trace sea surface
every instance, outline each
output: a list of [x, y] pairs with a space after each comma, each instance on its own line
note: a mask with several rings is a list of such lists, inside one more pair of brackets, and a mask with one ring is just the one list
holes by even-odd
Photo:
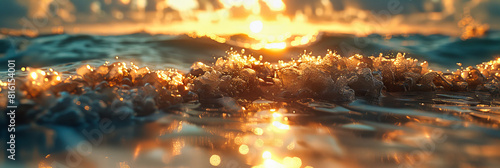
[[[479, 90], [457, 91], [445, 90], [388, 92], [385, 87], [376, 100], [358, 96], [349, 101], [335, 101], [297, 96], [292, 99], [270, 99], [258, 96], [243, 100], [232, 97], [217, 97], [215, 106], [207, 106], [194, 99], [171, 105], [166, 108], [154, 108], [151, 113], [130, 112], [133, 116], [105, 118], [103, 114], [91, 119], [78, 119], [89, 116], [72, 112], [78, 107], [68, 104], [91, 102], [95, 99], [83, 89], [83, 93], [61, 93], [41, 99], [23, 97], [16, 127], [16, 161], [7, 160], [7, 152], [0, 152], [0, 167], [84, 167], [88, 168], [131, 167], [220, 167], [226, 168], [263, 167], [430, 167], [498, 167], [500, 163], [500, 100], [492, 94]], [[296, 60], [302, 55], [324, 56], [333, 51], [344, 58], [354, 55], [395, 57], [399, 53], [405, 53], [405, 56], [428, 62], [430, 69], [451, 72], [495, 59], [500, 56], [500, 32], [492, 31], [485, 36], [464, 40], [457, 37], [436, 34], [432, 35], [411, 34], [386, 36], [375, 34], [362, 37], [347, 34], [319, 33], [314, 41], [303, 45], [278, 49], [268, 49], [256, 50], [239, 45], [242, 35], [224, 36], [236, 40], [220, 43], [207, 37], [194, 37], [186, 35], [156, 35], [141, 33], [113, 36], [66, 34], [44, 35], [37, 37], [5, 37], [0, 40], [0, 63], [15, 59], [19, 78], [28, 78], [30, 74], [20, 70], [24, 67], [39, 68], [48, 71], [49, 67], [61, 73], [62, 79], [79, 75], [80, 67], [87, 65], [94, 67], [113, 62], [133, 62], [136, 66], [152, 69], [177, 69], [180, 74], [193, 74], [192, 65], [198, 61], [212, 66], [221, 57], [227, 56], [229, 50], [244, 53], [274, 64], [281, 60]], [[7, 130], [1, 129], [0, 149], [6, 149]], [[113, 102], [109, 106], [129, 113], [128, 105]], [[113, 92], [108, 97], [127, 98], [123, 86], [119, 93]], [[44, 119], [44, 115], [56, 111], [63, 111], [55, 118]], [[3, 129], [8, 123], [7, 116], [1, 115], [0, 122]], [[142, 111], [147, 111], [149, 100], [144, 100]], [[152, 106], [162, 106], [161, 102], [153, 101]], [[45, 109], [39, 104], [50, 104], [50, 108]], [[2, 73], [6, 72], [6, 66], [0, 66]], [[89, 103], [91, 109], [101, 106]], [[1, 100], [6, 100], [4, 88]], [[2, 75], [0, 79], [5, 82], [7, 76]], [[239, 87], [242, 85], [229, 85], [226, 87]]]
[[[0, 42], [0, 60], [14, 59], [19, 65], [33, 67], [44, 67], [62, 64], [75, 64], [85, 61], [93, 61], [114, 59], [115, 56], [147, 65], [166, 65], [183, 70], [188, 70], [193, 63], [198, 61], [207, 62], [214, 62], [216, 58], [226, 55], [226, 51], [232, 49], [239, 50], [246, 47], [237, 45], [239, 41], [251, 41], [250, 37], [243, 35], [236, 35], [224, 36], [228, 39], [235, 39], [223, 44], [206, 37], [194, 38], [187, 35], [153, 35], [145, 33], [138, 33], [134, 34], [114, 36], [60, 34], [54, 35], [45, 35], [33, 38], [23, 37], [4, 37]], [[288, 60], [292, 58], [296, 58], [305, 52], [313, 55], [324, 56], [330, 50], [347, 57], [356, 54], [367, 56], [378, 56], [381, 52], [385, 55], [395, 55], [399, 52], [404, 53], [409, 57], [428, 61], [432, 67], [452, 70], [460, 68], [456, 63], [463, 63], [463, 66], [473, 66], [494, 59], [500, 55], [500, 32], [492, 31], [484, 37], [465, 40], [456, 37], [437, 34], [429, 35], [414, 34], [396, 35], [382, 35], [374, 34], [362, 37], [346, 34], [318, 33], [316, 40], [304, 45], [275, 50], [254, 50], [246, 48], [246, 52], [256, 56], [263, 55], [265, 61], [275, 62], [279, 60]]]

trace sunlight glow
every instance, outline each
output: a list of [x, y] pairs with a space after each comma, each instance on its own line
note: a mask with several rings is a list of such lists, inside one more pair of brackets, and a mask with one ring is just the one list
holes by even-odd
[[321, 34], [314, 32], [309, 32], [306, 30], [299, 32], [297, 30], [301, 29], [300, 26], [290, 26], [295, 29], [287, 29], [281, 24], [273, 22], [264, 22], [257, 17], [251, 19], [248, 21], [241, 22], [238, 24], [244, 24], [248, 25], [245, 31], [251, 41], [240, 41], [231, 39], [229, 36], [222, 35], [218, 35], [214, 33], [202, 32], [198, 32], [194, 31], [193, 33], [187, 34], [191, 37], [196, 38], [207, 37], [211, 39], [220, 43], [225, 43], [237, 46], [239, 46], [256, 50], [266, 49], [271, 50], [280, 50], [284, 49], [288, 47], [293, 47], [311, 44], [311, 43], [316, 41]]
[[274, 126], [279, 129], [286, 130], [290, 129], [290, 126], [286, 124], [284, 124], [278, 121], [275, 121], [271, 124]]
[[[256, 166], [251, 167], [254, 168], [300, 168], [302, 165], [302, 160], [298, 157], [285, 157], [281, 163], [278, 161], [274, 160], [269, 157], [270, 158], [265, 158], [263, 164]], [[266, 153], [267, 151], [264, 153], [267, 154], [271, 155], [271, 153]], [[312, 166], [305, 166], [310, 168]]]
[[135, 2], [138, 9], [145, 9], [148, 4], [147, 0], [136, 0]]
[[272, 43], [266, 44], [264, 48], [269, 49], [284, 49], [286, 48], [286, 44], [285, 42], [281, 42], [279, 43]]
[[302, 164], [302, 160], [300, 158], [296, 157], [286, 157], [283, 159], [283, 163], [284, 167], [289, 168], [300, 168]]
[[175, 1], [171, 0], [167, 0], [165, 1], [168, 6], [180, 11], [184, 11], [191, 10], [198, 8], [199, 6], [198, 2], [195, 0], [179, 0]]
[[282, 0], [263, 0], [268, 6], [272, 11], [283, 11], [285, 9], [285, 5]]
[[121, 2], [122, 3], [126, 5], [130, 3], [130, 0], [120, 0]]
[[263, 151], [262, 158], [266, 159], [270, 159], [272, 156], [271, 152], [267, 151], [265, 151], [264, 153]]
[[249, 26], [251, 31], [251, 32], [256, 33], [260, 33], [262, 31], [263, 27], [263, 23], [259, 20], [251, 22]]
[[251, 9], [255, 7], [258, 7], [259, 3], [259, 1], [257, 0], [220, 0], [221, 3], [227, 8], [243, 6], [246, 9]]
[[266, 159], [264, 162], [263, 166], [261, 167], [268, 168], [282, 168], [283, 166], [283, 165], [276, 161], [271, 159]]
[[36, 72], [32, 72], [31, 75], [31, 76], [33, 79], [37, 79], [37, 73]]

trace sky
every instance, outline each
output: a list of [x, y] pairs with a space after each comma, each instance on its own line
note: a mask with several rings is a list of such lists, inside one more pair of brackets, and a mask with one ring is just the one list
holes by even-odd
[[423, 33], [427, 34], [438, 33], [459, 35], [461, 31], [460, 21], [469, 18], [473, 20], [473, 24], [485, 24], [491, 29], [500, 29], [500, 0], [0, 0], [0, 28], [11, 30], [20, 30], [25, 32], [46, 33], [66, 32], [71, 33], [121, 34], [142, 31], [154, 33], [175, 34], [181, 33], [222, 34], [252, 33], [251, 23], [258, 21], [262, 23], [262, 33], [274, 34], [284, 32], [292, 34], [306, 34], [320, 31], [359, 34], [382, 33], [392, 34], [407, 33]]

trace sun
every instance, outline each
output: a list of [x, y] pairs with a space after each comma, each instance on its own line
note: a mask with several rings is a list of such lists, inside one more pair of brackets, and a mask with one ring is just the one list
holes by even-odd
[[255, 33], [259, 33], [261, 32], [263, 28], [263, 24], [260, 20], [256, 20], [256, 21], [251, 22], [249, 26], [249, 27], [251, 31], [251, 32]]

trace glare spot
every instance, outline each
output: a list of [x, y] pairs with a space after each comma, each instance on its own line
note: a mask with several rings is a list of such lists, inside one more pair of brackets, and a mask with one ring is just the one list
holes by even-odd
[[283, 165], [276, 161], [271, 159], [266, 159], [264, 162], [263, 167], [266, 168], [278, 168], [283, 167]]
[[32, 72], [31, 75], [31, 76], [33, 79], [37, 79], [38, 76], [37, 76], [36, 72]]
[[212, 155], [210, 158], [210, 163], [212, 166], [216, 166], [220, 165], [221, 161], [221, 160], [220, 156], [216, 155]]
[[285, 9], [285, 5], [282, 0], [263, 0], [272, 11], [281, 11]]
[[184, 11], [191, 10], [198, 8], [199, 5], [197, 1], [195, 0], [175, 0], [177, 1], [170, 0], [166, 0], [167, 5], [173, 9], [180, 11]]
[[300, 168], [302, 164], [302, 162], [300, 158], [296, 157], [285, 157], [283, 160], [284, 167], [291, 168]]
[[130, 3], [130, 0], [120, 0], [121, 2], [122, 3], [126, 5]]
[[259, 20], [255, 21], [254, 21], [250, 23], [250, 28], [251, 32], [256, 33], [260, 33], [262, 31], [263, 27], [263, 23]]
[[248, 10], [249, 9], [256, 8], [254, 7], [259, 7], [259, 1], [257, 0], [221, 0], [220, 2], [227, 8], [243, 6], [244, 8]]
[[262, 135], [263, 134], [263, 130], [260, 128], [256, 128], [255, 130], [254, 128], [254, 133], [257, 135]]
[[100, 13], [101, 9], [101, 6], [99, 2], [95, 1], [91, 3], [90, 8], [93, 13]]
[[286, 130], [290, 129], [290, 126], [279, 122], [280, 121], [275, 121], [271, 124], [277, 128]]
[[269, 49], [282, 49], [286, 48], [286, 43], [284, 42], [280, 42], [278, 43], [272, 43], [266, 44], [264, 48]]
[[248, 154], [249, 151], [249, 147], [246, 145], [241, 145], [239, 148], [239, 152], [244, 155], [247, 154]]
[[266, 159], [270, 159], [272, 156], [271, 152], [267, 151], [265, 151], [264, 153], [263, 151], [262, 158]]
[[138, 0], [134, 1], [137, 8], [137, 9], [141, 9], [142, 10], [143, 8], [144, 10], [147, 5], [147, 1], [145, 0]]

